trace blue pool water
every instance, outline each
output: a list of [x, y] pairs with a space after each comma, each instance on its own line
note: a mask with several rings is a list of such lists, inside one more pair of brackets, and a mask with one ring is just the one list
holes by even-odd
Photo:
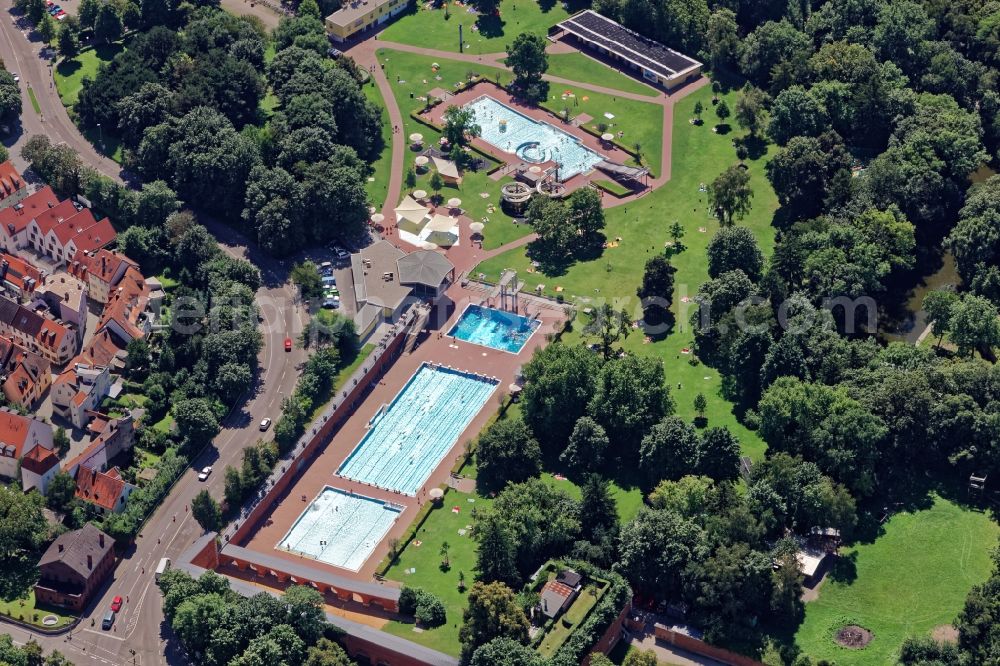
[[475, 305], [469, 305], [447, 335], [451, 337], [507, 352], [518, 353], [541, 323], [513, 313]]
[[286, 535], [278, 544], [279, 549], [303, 554], [325, 563], [355, 571], [359, 569], [399, 516], [402, 508], [390, 505], [382, 501], [349, 493], [326, 486], [300, 516]]
[[374, 417], [370, 429], [337, 471], [340, 476], [409, 495], [415, 494], [486, 402], [496, 386], [497, 381], [451, 369], [423, 364], [389, 405]]
[[577, 174], [590, 171], [594, 164], [603, 160], [603, 156], [585, 146], [575, 137], [547, 123], [538, 121], [524, 115], [488, 96], [481, 96], [464, 106], [473, 111], [481, 130], [481, 138], [500, 150], [515, 154], [526, 162], [538, 163], [551, 160], [559, 164], [559, 178], [564, 181]]

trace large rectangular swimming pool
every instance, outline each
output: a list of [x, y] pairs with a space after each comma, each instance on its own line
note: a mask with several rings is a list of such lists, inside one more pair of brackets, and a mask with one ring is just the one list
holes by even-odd
[[488, 399], [498, 382], [491, 379], [448, 368], [423, 364], [390, 404], [375, 415], [366, 434], [336, 472], [340, 476], [408, 495], [415, 495]]
[[322, 562], [354, 571], [359, 569], [399, 516], [402, 508], [374, 499], [349, 493], [326, 486], [308, 506], [277, 546], [281, 550], [302, 554]]
[[518, 354], [541, 323], [537, 320], [532, 320], [517, 314], [477, 305], [469, 305], [449, 332], [449, 336], [462, 340], [512, 353]]
[[488, 96], [482, 96], [465, 105], [465, 108], [472, 110], [481, 131], [480, 137], [500, 150], [514, 154], [526, 162], [539, 163], [551, 160], [559, 164], [559, 180], [566, 180], [577, 174], [589, 172], [595, 164], [603, 160], [603, 156], [584, 145], [578, 138], [545, 122], [535, 120]]

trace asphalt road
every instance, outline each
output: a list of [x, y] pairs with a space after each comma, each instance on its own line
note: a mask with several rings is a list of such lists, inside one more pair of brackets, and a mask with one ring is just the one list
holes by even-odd
[[[227, 464], [239, 465], [243, 448], [260, 438], [258, 423], [265, 417], [277, 418], [282, 399], [292, 392], [307, 354], [296, 345], [291, 353], [283, 351], [285, 336], [297, 339], [308, 316], [294, 301], [294, 290], [287, 284], [287, 266], [259, 254], [232, 229], [207, 221], [223, 249], [232, 256], [245, 256], [262, 269], [265, 285], [256, 295], [263, 318], [264, 345], [259, 360], [259, 372], [253, 395], [223, 422], [223, 430], [209, 447], [199, 455], [145, 525], [134, 546], [120, 562], [99, 597], [92, 602], [79, 626], [67, 636], [42, 637], [9, 624], [0, 624], [0, 633], [10, 633], [19, 644], [33, 638], [47, 651], [58, 649], [76, 664], [185, 664], [163, 620], [153, 573], [161, 557], [175, 558], [203, 532], [189, 513], [190, 500], [202, 489], [207, 487], [215, 498], [223, 497], [223, 470]], [[23, 104], [22, 122], [4, 142], [19, 169], [27, 166], [18, 154], [22, 143], [33, 134], [46, 133], [54, 143], [63, 142], [75, 149], [85, 163], [114, 178], [121, 178], [120, 166], [99, 154], [75, 127], [61, 103], [52, 83], [49, 62], [40, 52], [40, 46], [9, 12], [0, 22], [0, 54], [7, 69], [20, 74]], [[111, 631], [101, 631], [101, 618], [115, 595], [128, 598]], [[205, 483], [197, 481], [197, 470], [210, 464], [216, 469]], [[35, 111], [28, 95], [28, 87], [33, 88], [40, 112]], [[270, 13], [265, 7], [256, 6], [253, 13]]]

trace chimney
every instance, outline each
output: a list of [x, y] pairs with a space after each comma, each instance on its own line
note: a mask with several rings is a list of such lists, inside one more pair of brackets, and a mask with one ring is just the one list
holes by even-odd
[[64, 546], [61, 542], [59, 545], [58, 543], [58, 552], [61, 553], [64, 551]]
[[87, 557], [87, 563], [88, 569], [93, 569], [92, 555], [88, 554]]
[[99, 533], [99, 546], [104, 549], [104, 535], [103, 533]]

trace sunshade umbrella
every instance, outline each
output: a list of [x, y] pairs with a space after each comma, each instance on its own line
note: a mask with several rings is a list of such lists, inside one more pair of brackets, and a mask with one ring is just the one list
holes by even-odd
[[437, 500], [443, 498], [445, 492], [440, 488], [431, 488], [428, 493], [429, 497], [433, 500]]
[[418, 133], [414, 133], [409, 136], [409, 140], [414, 143], [420, 143], [424, 140], [422, 134]]
[[416, 190], [412, 193], [414, 198], [419, 199], [423, 199], [427, 197], [427, 192], [423, 190]]
[[376, 224], [381, 224], [385, 219], [383, 214], [379, 213], [376, 213], [371, 216], [371, 221]]
[[429, 161], [428, 156], [420, 155], [415, 158], [415, 163], [418, 167], [422, 167], [427, 165]]
[[460, 207], [462, 203], [461, 199], [457, 198], [458, 197], [454, 197], [449, 199], [447, 203], [450, 208], [456, 208]]
[[476, 234], [480, 234], [483, 232], [485, 225], [481, 222], [474, 222], [469, 225], [472, 232]]
[[611, 142], [614, 138], [613, 134], [609, 133], [604, 133], [601, 137], [603, 141], [607, 142]]
[[536, 174], [541, 173], [542, 170], [540, 166], [534, 165], [536, 166], [532, 166], [527, 170], [531, 173]]

